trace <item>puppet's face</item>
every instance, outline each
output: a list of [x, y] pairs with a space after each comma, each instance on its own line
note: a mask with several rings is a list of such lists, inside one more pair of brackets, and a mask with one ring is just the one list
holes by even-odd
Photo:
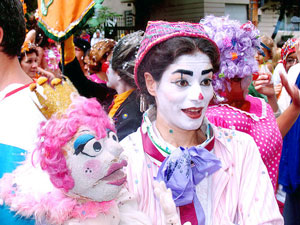
[[68, 167], [74, 180], [75, 186], [69, 192], [70, 194], [74, 194], [100, 202], [113, 200], [121, 189], [126, 180], [126, 176], [122, 170], [123, 167], [127, 165], [126, 161], [119, 158], [122, 148], [118, 142], [116, 134], [109, 130], [106, 137], [101, 139], [96, 139], [94, 132], [85, 127], [81, 127], [70, 143], [65, 147], [69, 148], [68, 155], [66, 158]]

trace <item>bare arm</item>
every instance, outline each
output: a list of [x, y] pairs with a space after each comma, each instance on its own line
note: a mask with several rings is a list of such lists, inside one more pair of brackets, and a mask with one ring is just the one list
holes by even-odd
[[50, 80], [54, 79], [56, 76], [51, 72], [45, 70], [40, 67], [38, 67], [38, 71], [39, 75], [44, 76], [48, 78]]
[[281, 74], [280, 73], [280, 77], [283, 85], [286, 89], [288, 93], [291, 97], [292, 101], [291, 105], [277, 118], [277, 123], [282, 136], [283, 137], [284, 137], [293, 125], [297, 119], [300, 113], [300, 90], [295, 85], [293, 86], [289, 84], [285, 76]]

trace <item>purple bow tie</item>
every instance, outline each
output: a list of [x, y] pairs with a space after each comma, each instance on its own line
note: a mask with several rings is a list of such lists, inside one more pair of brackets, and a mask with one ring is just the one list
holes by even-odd
[[217, 170], [221, 168], [221, 162], [217, 159], [215, 155], [211, 153], [202, 147], [196, 147], [186, 148], [180, 147], [173, 151], [163, 162], [159, 169], [156, 179], [158, 182], [163, 181], [167, 184], [165, 185], [172, 190], [172, 195], [175, 202], [176, 206], [181, 206], [189, 204], [194, 203], [198, 224], [205, 224], [205, 217], [203, 209], [197, 197], [196, 192], [195, 186], [200, 183], [201, 180], [217, 171]]

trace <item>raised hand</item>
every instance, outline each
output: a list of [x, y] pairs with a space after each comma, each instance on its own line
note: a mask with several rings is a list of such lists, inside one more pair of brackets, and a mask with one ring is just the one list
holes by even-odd
[[255, 88], [258, 92], [267, 96], [268, 97], [275, 96], [275, 91], [273, 83], [271, 82], [271, 78], [272, 74], [270, 72], [269, 74], [263, 73], [259, 73], [259, 74], [258, 78], [254, 81], [253, 80], [253, 84]]
[[287, 93], [288, 93], [292, 100], [292, 104], [296, 105], [295, 106], [300, 108], [300, 91], [296, 85], [293, 85], [289, 84], [288, 80], [287, 79], [284, 75], [280, 73], [281, 82], [282, 84], [286, 89]]

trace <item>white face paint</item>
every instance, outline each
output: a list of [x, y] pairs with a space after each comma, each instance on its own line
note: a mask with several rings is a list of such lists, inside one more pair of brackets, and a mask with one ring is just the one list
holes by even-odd
[[110, 64], [109, 67], [106, 73], [108, 81], [107, 81], [106, 85], [111, 88], [116, 89], [117, 86], [119, 82], [120, 78], [120, 77], [112, 68]]
[[208, 105], [213, 96], [213, 88], [211, 84], [211, 81], [213, 73], [212, 71], [213, 67], [208, 56], [200, 52], [198, 52], [192, 55], [183, 55], [177, 58], [173, 64], [169, 65], [163, 74], [156, 90], [156, 100], [158, 116], [162, 117], [169, 126], [174, 126], [181, 129], [188, 130], [196, 130], [201, 126]]
[[100, 202], [105, 201], [109, 201], [115, 198], [122, 188], [126, 180], [126, 175], [123, 171], [123, 167], [127, 165], [127, 162], [120, 157], [123, 150], [118, 141], [116, 134], [112, 131], [108, 131], [107, 136], [101, 139], [96, 139], [93, 131], [85, 127], [81, 127], [75, 136], [73, 141], [69, 142], [66, 146], [65, 149], [68, 154], [66, 158], [67, 164], [74, 181], [74, 187], [68, 192], [70, 193], [85, 197]]

